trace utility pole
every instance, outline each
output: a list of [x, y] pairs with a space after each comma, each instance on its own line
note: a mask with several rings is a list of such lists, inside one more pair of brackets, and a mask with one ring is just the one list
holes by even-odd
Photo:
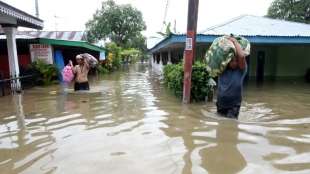
[[196, 38], [197, 22], [198, 16], [198, 12], [199, 0], [189, 0], [188, 3], [188, 8], [187, 29], [187, 33], [185, 49], [184, 67], [184, 71], [183, 92], [183, 103], [190, 103], [191, 83], [192, 66], [194, 59], [195, 54]]
[[54, 16], [55, 20], [55, 39], [57, 39], [57, 29], [58, 31], [57, 25], [58, 27], [57, 19], [60, 17], [55, 14]]
[[35, 0], [35, 7], [36, 13], [36, 17], [39, 18], [39, 9], [38, 0]]

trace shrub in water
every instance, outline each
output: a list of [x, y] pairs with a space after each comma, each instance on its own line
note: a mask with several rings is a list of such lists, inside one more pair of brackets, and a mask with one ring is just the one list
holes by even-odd
[[[199, 62], [195, 62], [192, 68], [191, 99], [194, 101], [204, 101], [206, 97], [213, 94], [213, 86], [209, 84], [211, 78], [208, 73], [206, 69], [206, 64], [204, 63]], [[170, 64], [165, 66], [163, 76], [164, 74], [164, 82], [167, 87], [178, 97], [182, 97], [183, 91], [183, 75], [184, 77], [183, 63], [178, 63], [180, 64]]]
[[36, 83], [40, 85], [48, 85], [59, 82], [58, 81], [58, 70], [56, 66], [52, 64], [48, 64], [41, 60], [37, 60], [35, 61], [29, 65], [29, 68], [36, 72], [38, 72], [38, 76], [36, 79]]

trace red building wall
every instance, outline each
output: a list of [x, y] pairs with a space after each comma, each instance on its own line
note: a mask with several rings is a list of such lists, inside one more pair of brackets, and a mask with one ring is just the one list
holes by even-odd
[[[3, 78], [8, 78], [10, 77], [9, 64], [8, 59], [8, 55], [0, 55], [0, 75], [1, 73]], [[31, 62], [31, 59], [29, 54], [24, 54], [22, 55], [18, 55], [18, 59], [20, 68], [26, 68], [28, 64], [32, 63]]]
[[6, 55], [0, 55], [0, 73], [2, 78], [8, 78], [10, 76], [9, 69], [8, 56]]

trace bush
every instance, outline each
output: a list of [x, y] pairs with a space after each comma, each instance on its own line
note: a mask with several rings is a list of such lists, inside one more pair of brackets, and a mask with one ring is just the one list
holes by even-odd
[[[214, 94], [213, 93], [213, 86], [209, 84], [210, 77], [206, 69], [206, 64], [204, 63], [199, 62], [195, 62], [192, 69], [191, 98], [194, 101], [204, 101], [206, 96]], [[183, 75], [184, 77], [183, 63], [178, 63], [180, 64], [170, 64], [165, 66], [164, 69], [164, 82], [165, 84], [176, 96], [181, 98], [183, 94]]]
[[107, 59], [105, 63], [106, 68], [110, 70], [111, 71], [115, 70], [120, 68], [122, 63], [121, 56], [121, 52], [122, 48], [118, 46], [113, 42], [106, 44], [106, 47], [108, 51], [108, 55]]
[[96, 67], [97, 70], [99, 74], [105, 74], [109, 72], [109, 69], [106, 68], [104, 64], [100, 65], [102, 64], [98, 64]]
[[167, 87], [178, 97], [182, 97], [183, 89], [183, 77], [184, 73], [183, 68], [183, 64], [179, 63], [180, 64], [167, 64], [164, 68], [163, 74], [164, 76], [164, 82]]
[[135, 63], [139, 60], [137, 59], [140, 58], [142, 54], [142, 52], [137, 49], [133, 48], [127, 48], [129, 49], [124, 49], [121, 51], [121, 55], [123, 63]]
[[58, 70], [56, 66], [52, 64], [48, 64], [41, 60], [37, 60], [35, 61], [29, 65], [29, 71], [31, 71], [36, 72], [37, 76], [36, 81], [35, 83], [39, 85], [48, 85], [59, 82], [58, 81]]

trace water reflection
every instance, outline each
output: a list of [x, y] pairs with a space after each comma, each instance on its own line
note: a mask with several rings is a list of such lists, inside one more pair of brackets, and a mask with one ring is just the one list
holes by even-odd
[[[92, 82], [92, 92], [83, 94], [70, 92], [65, 93], [59, 86], [54, 86], [27, 90], [23, 95], [0, 97], [0, 173], [153, 173], [181, 173], [185, 174], [198, 173], [310, 173], [310, 133], [310, 120], [307, 116], [309, 112], [310, 94], [303, 86], [293, 90], [280, 88], [276, 90], [267, 88], [263, 90], [248, 89], [242, 109], [241, 120], [237, 121], [210, 117], [215, 111], [214, 104], [201, 104], [182, 105], [180, 100], [176, 98], [166, 90], [148, 68], [143, 65], [138, 65], [125, 69], [121, 72], [107, 75]], [[290, 101], [288, 96], [295, 96]]]
[[201, 165], [206, 168], [209, 174], [219, 174], [217, 173], [226, 174], [232, 174], [240, 172], [246, 165], [245, 159], [238, 149], [237, 146], [239, 142], [238, 137], [238, 125], [235, 123], [229, 123], [229, 126], [221, 123], [216, 127], [216, 137], [215, 142], [206, 147], [201, 149], [199, 153], [202, 159], [200, 160], [202, 161]]
[[[47, 159], [53, 159], [53, 152], [55, 152], [56, 148], [51, 148], [48, 150], [44, 149], [55, 141], [46, 130], [41, 130], [37, 132], [32, 128], [28, 128], [27, 123], [25, 117], [23, 106], [23, 97], [20, 93], [19, 95], [12, 96], [12, 105], [15, 106], [15, 115], [13, 115], [8, 119], [5, 120], [4, 124], [7, 129], [6, 131], [1, 131], [1, 145], [0, 154], [1, 172], [6, 173], [20, 173], [23, 171], [27, 170], [28, 167], [32, 166], [35, 162], [44, 158]], [[55, 171], [55, 167], [45, 169], [45, 172]], [[1, 126], [3, 129], [3, 124]]]

